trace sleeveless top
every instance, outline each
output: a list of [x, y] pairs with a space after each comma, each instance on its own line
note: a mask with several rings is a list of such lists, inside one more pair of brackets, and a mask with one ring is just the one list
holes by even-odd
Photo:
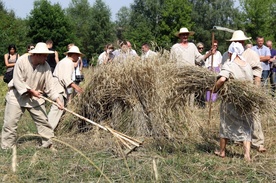
[[[56, 53], [51, 53], [53, 54], [48, 54], [47, 60], [46, 60], [51, 68], [55, 68], [56, 67], [55, 54]], [[55, 50], [51, 48], [48, 50], [54, 51], [55, 51]]]
[[[11, 59], [13, 58], [10, 57], [10, 53], [8, 57], [8, 61], [11, 65], [11, 63], [15, 63], [16, 62], [18, 58], [18, 54], [16, 52], [15, 55], [16, 53], [16, 58]], [[8, 72], [14, 69], [14, 67], [11, 67], [7, 68], [6, 72]]]

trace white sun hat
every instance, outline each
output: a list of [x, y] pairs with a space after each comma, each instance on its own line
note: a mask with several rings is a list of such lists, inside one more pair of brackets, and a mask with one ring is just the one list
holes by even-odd
[[184, 27], [180, 29], [180, 31], [175, 34], [178, 38], [180, 36], [178, 35], [185, 33], [189, 33], [190, 37], [191, 36], [195, 33], [194, 31], [190, 31], [185, 27]]
[[76, 53], [82, 55], [83, 55], [80, 51], [78, 47], [76, 46], [71, 46], [71, 48], [69, 49], [70, 50], [64, 53], [65, 54], [67, 55], [69, 53]]
[[232, 38], [229, 40], [227, 41], [242, 41], [251, 39], [251, 37], [246, 37], [243, 31], [242, 30], [238, 30], [236, 31], [232, 34]]
[[54, 51], [50, 51], [47, 46], [46, 43], [40, 42], [36, 44], [35, 48], [29, 51], [29, 53], [36, 54], [50, 54], [54, 53]]

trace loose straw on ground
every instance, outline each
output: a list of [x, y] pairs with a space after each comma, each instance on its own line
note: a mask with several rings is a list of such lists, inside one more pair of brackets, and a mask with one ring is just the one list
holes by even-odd
[[[64, 110], [78, 117], [83, 120], [92, 124], [99, 127], [100, 128], [106, 131], [108, 131], [113, 135], [120, 140], [120, 142], [129, 149], [134, 149], [135, 147], [139, 147], [142, 142], [138, 140], [128, 136], [115, 130], [110, 128], [111, 127], [103, 126], [95, 122], [80, 115], [64, 107]], [[59, 107], [59, 105], [55, 102], [43, 96], [40, 98], [42, 98], [47, 101]], [[131, 145], [134, 145], [134, 147], [131, 147]]]
[[[102, 174], [100, 175], [103, 175], [107, 181], [111, 183], [112, 182], [104, 173], [97, 165], [82, 152], [76, 148], [69, 144], [60, 140], [55, 138], [51, 138], [51, 140], [62, 144], [70, 148], [79, 154], [83, 157], [92, 165]], [[17, 139], [17, 144], [20, 138], [21, 140], [21, 138], [30, 136], [33, 137], [41, 137], [47, 139], [49, 139], [40, 135], [34, 134], [27, 134], [22, 136]], [[16, 144], [13, 148], [13, 157], [12, 164], [17, 163], [16, 161], [17, 157]], [[14, 173], [16, 170], [17, 169], [13, 169]]]

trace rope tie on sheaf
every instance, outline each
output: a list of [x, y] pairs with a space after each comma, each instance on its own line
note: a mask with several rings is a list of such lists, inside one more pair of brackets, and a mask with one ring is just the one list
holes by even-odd
[[[126, 135], [111, 128], [107, 126], [103, 126], [93, 121], [78, 114], [64, 107], [64, 110], [70, 113], [87, 122], [99, 127], [100, 128], [111, 133], [114, 137], [118, 138], [121, 143], [129, 149], [131, 150], [135, 148], [136, 147], [139, 147], [142, 143], [142, 141], [138, 140]], [[59, 107], [59, 105], [55, 102], [43, 96], [40, 98], [42, 98], [47, 101]], [[132, 146], [133, 146], [135, 147], [131, 147]]]

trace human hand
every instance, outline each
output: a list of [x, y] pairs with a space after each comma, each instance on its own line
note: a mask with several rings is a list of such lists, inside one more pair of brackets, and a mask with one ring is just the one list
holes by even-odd
[[42, 92], [40, 91], [38, 91], [31, 89], [29, 90], [28, 91], [28, 92], [31, 98], [32, 96], [40, 98], [42, 96]]
[[58, 103], [58, 107], [61, 111], [62, 110], [64, 109], [64, 105], [60, 100], [58, 97], [56, 100], [57, 105]]

